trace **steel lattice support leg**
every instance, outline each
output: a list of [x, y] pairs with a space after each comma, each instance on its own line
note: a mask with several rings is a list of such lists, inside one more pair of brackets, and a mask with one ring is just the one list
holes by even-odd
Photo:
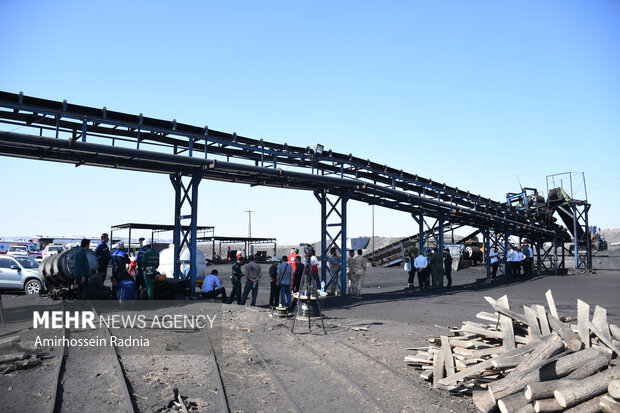
[[[346, 205], [349, 198], [349, 194], [337, 195], [330, 194], [325, 190], [321, 191], [315, 191], [314, 194], [321, 206], [321, 278], [326, 284], [326, 289], [334, 282], [343, 296], [347, 294], [347, 275], [346, 271], [347, 267], [346, 226]], [[332, 247], [335, 247], [340, 255], [340, 267], [333, 273], [327, 264], [330, 261], [334, 262], [338, 260], [329, 258], [329, 252]], [[330, 229], [337, 229], [336, 233], [330, 232]]]
[[[175, 225], [173, 237], [174, 247], [174, 278], [178, 279], [187, 277], [190, 278], [190, 296], [195, 297], [196, 264], [197, 246], [196, 240], [197, 236], [198, 187], [202, 177], [202, 172], [197, 170], [191, 177], [187, 185], [183, 182], [183, 175], [179, 173], [170, 175], [170, 179], [175, 190]], [[190, 260], [181, 260], [180, 257], [183, 248], [187, 248], [190, 252]], [[189, 264], [189, 274], [182, 274], [181, 268], [181, 264]], [[183, 206], [189, 207], [190, 213], [183, 216]], [[182, 220], [190, 220], [189, 225], [183, 225]]]

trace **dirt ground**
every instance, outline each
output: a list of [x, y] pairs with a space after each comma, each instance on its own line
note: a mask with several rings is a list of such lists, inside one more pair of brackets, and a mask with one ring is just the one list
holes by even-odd
[[[406, 348], [427, 345], [426, 337], [444, 334], [447, 327], [460, 325], [462, 320], [474, 320], [478, 311], [493, 311], [483, 298], [488, 295], [497, 298], [507, 293], [512, 309], [518, 309], [524, 304], [546, 304], [544, 293], [551, 288], [560, 314], [576, 316], [577, 297], [590, 304], [604, 306], [610, 323], [620, 324], [620, 271], [599, 271], [594, 274], [575, 274], [564, 276], [539, 276], [508, 283], [477, 284], [476, 279], [484, 277], [481, 266], [453, 273], [453, 288], [437, 291], [413, 292], [406, 289], [407, 274], [399, 268], [369, 268], [361, 298], [331, 297], [325, 300], [324, 312], [327, 335], [323, 335], [319, 325], [314, 321], [309, 335], [307, 323], [297, 322], [295, 335], [290, 333], [291, 320], [277, 318], [267, 308], [269, 292], [268, 265], [263, 265], [264, 278], [259, 284], [258, 307], [230, 305], [216, 305], [221, 316], [216, 331], [207, 337], [203, 331], [152, 332], [154, 350], [119, 349], [120, 359], [130, 384], [130, 391], [138, 411], [149, 412], [167, 411], [171, 399], [167, 386], [177, 387], [183, 398], [193, 403], [191, 411], [219, 412], [222, 405], [216, 370], [208, 343], [213, 344], [230, 410], [234, 412], [318, 411], [359, 412], [389, 411], [396, 412], [475, 411], [470, 398], [434, 390], [420, 379], [418, 372], [404, 364], [403, 357], [410, 353]], [[61, 411], [124, 411], [115, 369], [112, 364], [112, 354], [81, 354], [76, 350], [67, 357], [60, 391], [63, 397]], [[60, 360], [58, 349], [45, 348], [41, 366], [0, 376], [0, 411], [40, 411], [49, 410], [55, 370]], [[45, 297], [30, 297], [20, 294], [2, 294], [6, 325], [0, 329], [0, 354], [17, 351], [1, 340], [19, 335], [23, 344], [33, 340], [32, 310], [56, 308], [58, 304]], [[208, 304], [212, 309], [215, 302], [189, 301], [180, 302], [175, 310], [188, 314], [205, 313]], [[230, 293], [230, 265], [208, 267], [217, 268], [224, 286]], [[98, 334], [79, 330], [76, 335]]]

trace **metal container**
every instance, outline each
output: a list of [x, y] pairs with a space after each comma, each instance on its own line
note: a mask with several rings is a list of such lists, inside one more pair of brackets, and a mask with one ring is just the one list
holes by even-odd
[[[77, 248], [72, 249], [45, 258], [39, 266], [39, 271], [49, 287], [65, 287], [74, 283], [75, 277], [73, 272], [74, 258]], [[89, 267], [89, 276], [93, 274], [97, 271], [98, 265], [97, 258], [92, 250], [86, 250]]]

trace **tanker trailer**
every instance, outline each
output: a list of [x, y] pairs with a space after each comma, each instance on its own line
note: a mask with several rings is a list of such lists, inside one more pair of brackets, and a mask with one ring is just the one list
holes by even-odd
[[[45, 279], [48, 289], [50, 298], [55, 299], [77, 298], [77, 289], [74, 285], [75, 277], [73, 271], [74, 258], [77, 248], [74, 248], [45, 258], [39, 267], [40, 274]], [[87, 250], [86, 252], [89, 265], [89, 276], [95, 273], [98, 267], [98, 262], [96, 256], [92, 250]]]

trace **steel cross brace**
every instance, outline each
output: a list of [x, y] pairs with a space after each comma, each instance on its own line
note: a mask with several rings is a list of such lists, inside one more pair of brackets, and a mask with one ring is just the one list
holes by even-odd
[[[431, 237], [435, 239], [440, 252], [443, 252], [444, 244], [444, 224], [446, 220], [444, 215], [439, 215], [439, 217], [435, 219], [435, 221], [432, 226], [429, 226], [423, 215], [416, 216], [415, 214], [410, 214], [419, 226], [419, 247], [421, 254], [427, 241], [429, 241]], [[426, 235], [425, 234], [424, 226], [427, 228]], [[437, 235], [435, 235], [435, 231], [437, 231]]]
[[488, 280], [491, 276], [491, 270], [489, 253], [491, 249], [497, 247], [499, 255], [497, 256], [498, 260], [498, 270], [501, 276], [505, 276], [505, 272], [502, 268], [502, 263], [505, 263], [508, 239], [512, 232], [507, 233], [497, 232], [492, 229], [488, 229], [480, 228], [480, 232], [483, 234], [484, 242], [484, 257], [486, 265], [487, 276]]
[[[326, 289], [334, 282], [343, 296], [346, 295], [347, 276], [346, 271], [347, 266], [346, 229], [346, 205], [350, 195], [350, 191], [343, 194], [329, 194], [327, 190], [315, 191], [314, 194], [321, 206], [321, 280], [326, 283]], [[340, 255], [340, 259], [334, 259], [330, 258], [329, 252], [332, 247], [335, 247]], [[333, 273], [327, 264], [328, 261], [335, 262], [340, 262], [340, 267]], [[339, 231], [335, 234], [330, 233], [330, 228], [335, 228]], [[338, 197], [334, 200], [330, 199], [328, 195], [335, 195]], [[333, 218], [331, 224], [329, 221], [330, 217]]]
[[[203, 171], [197, 170], [186, 185], [183, 181], [184, 176], [181, 173], [171, 174], [170, 179], [175, 190], [175, 217], [173, 238], [174, 250], [174, 256], [173, 273], [175, 279], [186, 278], [190, 278], [190, 296], [195, 297], [196, 265], [197, 245], [196, 241], [197, 237], [198, 186], [203, 176]], [[181, 260], [180, 256], [185, 246], [190, 252], [190, 260]], [[181, 264], [189, 264], [189, 274], [182, 274], [181, 268]], [[189, 220], [189, 229], [184, 231], [183, 227], [182, 220]], [[188, 206], [190, 210], [189, 215], [182, 215], [183, 207]]]

